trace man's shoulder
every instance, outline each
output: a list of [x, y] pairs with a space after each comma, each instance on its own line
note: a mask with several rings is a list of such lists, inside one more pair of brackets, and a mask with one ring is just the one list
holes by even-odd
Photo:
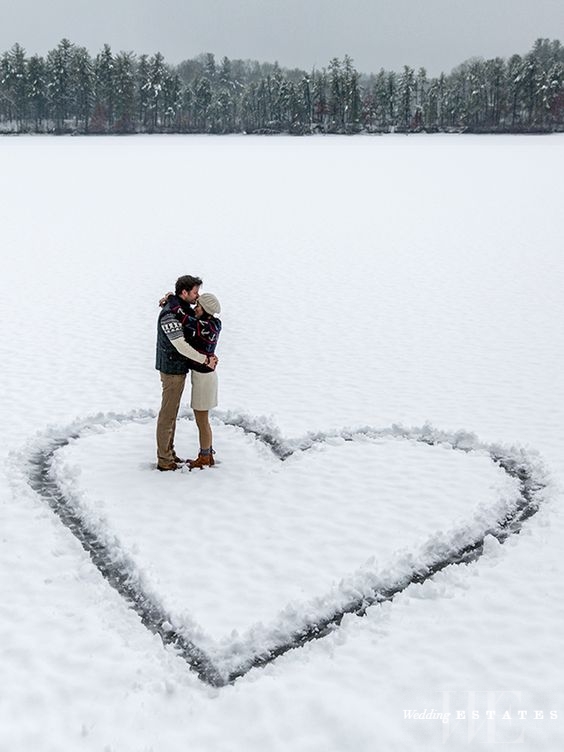
[[159, 317], [159, 322], [161, 330], [170, 338], [182, 337], [182, 326], [174, 314], [170, 311], [167, 311]]

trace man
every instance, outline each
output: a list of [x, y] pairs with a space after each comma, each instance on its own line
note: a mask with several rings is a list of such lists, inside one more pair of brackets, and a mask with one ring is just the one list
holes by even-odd
[[190, 369], [190, 360], [214, 368], [217, 364], [217, 356], [201, 354], [188, 344], [184, 338], [182, 327], [170, 307], [184, 306], [188, 310], [191, 304], [197, 301], [202, 279], [185, 274], [176, 281], [174, 296], [169, 297], [159, 313], [157, 330], [156, 367], [160, 374], [162, 389], [162, 400], [157, 422], [157, 468], [161, 471], [169, 471], [176, 470], [177, 464], [182, 461], [176, 454], [174, 444], [176, 421], [187, 374]]

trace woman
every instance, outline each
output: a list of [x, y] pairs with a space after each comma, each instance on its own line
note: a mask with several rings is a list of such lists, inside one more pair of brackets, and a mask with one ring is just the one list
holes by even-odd
[[[218, 380], [216, 370], [192, 361], [190, 366], [191, 376], [191, 403], [199, 433], [200, 450], [197, 459], [187, 461], [190, 469], [214, 465], [214, 452], [212, 444], [212, 431], [209, 419], [209, 410], [218, 405]], [[186, 341], [195, 349], [205, 355], [214, 355], [222, 325], [217, 316], [221, 310], [220, 304], [216, 296], [210, 293], [203, 293], [198, 297], [194, 309], [186, 313], [184, 306], [170, 306], [182, 326]]]

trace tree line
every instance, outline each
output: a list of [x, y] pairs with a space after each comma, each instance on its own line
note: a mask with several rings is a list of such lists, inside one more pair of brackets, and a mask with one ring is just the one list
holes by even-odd
[[86, 134], [173, 133], [286, 133], [290, 134], [466, 131], [473, 132], [546, 132], [564, 130], [564, 47], [558, 40], [538, 39], [527, 54], [493, 59], [472, 58], [439, 77], [429, 77], [425, 69], [406, 66], [399, 72], [381, 70], [375, 74], [359, 74], [349, 56], [332, 59], [326, 68], [309, 72], [256, 61], [223, 59], [219, 62], [209, 52], [172, 67], [159, 52], [151, 56], [124, 52], [114, 53], [108, 44], [93, 58], [87, 50], [64, 39], [44, 56], [28, 55], [18, 43], [0, 56], [0, 133], [82, 133]]

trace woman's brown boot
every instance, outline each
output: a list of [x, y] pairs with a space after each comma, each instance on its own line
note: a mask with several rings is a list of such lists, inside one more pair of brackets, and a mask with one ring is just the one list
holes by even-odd
[[198, 452], [199, 453], [197, 459], [193, 460], [188, 460], [189, 470], [196, 468], [202, 469], [205, 467], [212, 467], [215, 463], [213, 456], [213, 449]]

